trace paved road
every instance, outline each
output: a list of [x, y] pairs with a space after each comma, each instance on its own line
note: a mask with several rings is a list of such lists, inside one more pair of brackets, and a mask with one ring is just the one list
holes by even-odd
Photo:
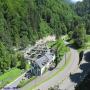
[[[60, 71], [56, 76], [41, 84], [39, 84], [41, 85], [37, 87], [33, 90], [35, 90], [39, 88], [41, 90], [48, 90], [49, 87], [54, 86], [54, 85], [59, 83], [63, 81], [61, 80], [64, 80], [68, 75], [69, 77], [70, 72], [72, 72], [78, 65], [79, 58], [78, 53], [77, 51], [71, 48], [70, 50], [71, 54], [70, 59], [71, 59], [70, 63], [66, 66], [64, 70]], [[20, 89], [18, 90], [30, 90], [31, 87], [33, 87], [39, 83], [44, 81], [51, 77], [54, 73], [58, 71], [58, 70], [61, 66], [61, 64], [59, 64], [56, 69], [52, 70], [54, 71], [49, 71], [45, 73], [45, 74], [36, 78], [36, 79], [29, 83], [27, 85]], [[11, 87], [15, 87], [19, 82], [22, 78], [22, 76], [20, 77], [12, 83], [9, 85], [7, 86]], [[70, 54], [66, 54], [66, 58], [64, 55], [63, 59], [67, 58], [69, 55]], [[8, 89], [11, 90], [13, 89]]]
[[[42, 42], [42, 40], [44, 44], [45, 43], [48, 41], [55, 41], [55, 36], [46, 36], [48, 37], [44, 37], [43, 39], [38, 40], [34, 46], [31, 46], [31, 45], [26, 48], [23, 50], [20, 51], [24, 53], [24, 56], [26, 59], [27, 55], [26, 53], [31, 51], [31, 50], [37, 46], [37, 44], [43, 43]], [[13, 90], [13, 87], [17, 87], [17, 86], [23, 78], [25, 74], [26, 73], [23, 74], [15, 80], [9, 84], [5, 86], [2, 90], [8, 90], [6, 89]], [[47, 73], [43, 76], [46, 77], [47, 77]], [[53, 72], [54, 72], [54, 71], [53, 70]], [[50, 72], [49, 71], [49, 73], [50, 73]], [[25, 90], [26, 90], [26, 89], [25, 88]]]
[[[21, 90], [29, 90], [27, 89], [31, 90], [29, 88], [33, 87], [38, 84], [50, 78], [52, 77], [50, 76], [53, 76], [59, 69], [60, 71], [60, 67], [62, 67], [63, 62], [59, 63], [58, 65], [54, 70], [46, 72], [46, 73], [41, 76], [37, 77], [36, 79], [29, 83], [27, 85], [20, 89]], [[70, 54], [71, 53], [67, 53], [66, 58], [68, 58]], [[65, 61], [65, 56], [64, 56], [62, 61]]]
[[[77, 51], [71, 48], [70, 50], [71, 54], [70, 58], [71, 56], [70, 60], [71, 59], [70, 63], [66, 66], [64, 70], [60, 71], [56, 76], [41, 84], [39, 84], [41, 85], [33, 89], [35, 90], [39, 88], [41, 90], [46, 90], [50, 87], [58, 83], [59, 83], [67, 77], [73, 69], [75, 69], [78, 65], [79, 58], [78, 53]], [[30, 90], [30, 88], [35, 86], [39, 83], [44, 81], [49, 78], [56, 72], [58, 71], [58, 70], [61, 66], [61, 64], [59, 64], [56, 69], [55, 69], [52, 71], [47, 72], [43, 75], [39, 77], [36, 78], [36, 79], [29, 83], [27, 85], [20, 89], [21, 90]], [[65, 57], [64, 55], [63, 59], [65, 59]], [[69, 56], [67, 55], [66, 55], [67, 58]]]
[[48, 90], [48, 88], [52, 86], [53, 88], [53, 86], [58, 84], [62, 82], [64, 79], [70, 75], [70, 71], [71, 72], [75, 69], [76, 69], [77, 66], [78, 68], [78, 63], [79, 59], [78, 52], [76, 50], [72, 49], [71, 50], [71, 61], [69, 65], [67, 65], [67, 67], [61, 72], [57, 74], [59, 75], [57, 75], [48, 81], [42, 84], [36, 88], [32, 90], [38, 90], [36, 89], [44, 90]]
[[[90, 58], [88, 58], [88, 56], [90, 57], [89, 55], [90, 55], [90, 53], [88, 55], [86, 59], [84, 57], [81, 62], [80, 65], [78, 66], [79, 67], [74, 70], [74, 71], [71, 72], [71, 76], [64, 80], [63, 83], [59, 84], [60, 89], [65, 90], [66, 89], [66, 90], [76, 90], [74, 89], [75, 86], [82, 81], [85, 77], [87, 75], [87, 72], [90, 72], [90, 63], [89, 62], [87, 62], [87, 60], [86, 60], [87, 58], [89, 59], [90, 62]], [[84, 53], [85, 55], [87, 52], [90, 52], [90, 50], [86, 50]]]

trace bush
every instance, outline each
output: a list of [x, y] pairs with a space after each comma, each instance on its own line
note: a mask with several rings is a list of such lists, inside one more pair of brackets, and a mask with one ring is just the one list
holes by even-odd
[[24, 86], [28, 83], [36, 78], [34, 75], [33, 77], [27, 80], [23, 80], [18, 84], [17, 88], [20, 88]]

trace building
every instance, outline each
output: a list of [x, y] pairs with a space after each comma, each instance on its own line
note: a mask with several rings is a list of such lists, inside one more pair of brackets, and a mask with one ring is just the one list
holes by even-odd
[[48, 48], [46, 43], [40, 43], [42, 44], [38, 44], [34, 46], [33, 47], [33, 48], [28, 49], [30, 50], [26, 50], [25, 54], [24, 52], [24, 57], [31, 66], [31, 73], [37, 76], [40, 75], [41, 75], [45, 72], [46, 68], [49, 68], [51, 63], [54, 61], [55, 57], [54, 51]]
[[31, 71], [34, 75], [38, 76], [43, 74], [48, 67], [49, 69], [50, 64], [54, 61], [55, 57], [55, 54], [50, 52], [50, 51], [47, 52], [45, 52], [47, 53], [36, 60], [31, 62], [32, 68], [31, 67]]

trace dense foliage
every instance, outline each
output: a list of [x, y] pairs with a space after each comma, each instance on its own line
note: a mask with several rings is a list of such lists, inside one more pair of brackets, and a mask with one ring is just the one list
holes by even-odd
[[[62, 60], [63, 56], [65, 53], [65, 52], [69, 51], [69, 48], [67, 48], [62, 39], [60, 39], [56, 41], [52, 46], [52, 47], [55, 51], [55, 53], [56, 59], [54, 60], [55, 64], [56, 67], [61, 60]], [[66, 62], [65, 61], [65, 63], [66, 63]]]
[[90, 0], [83, 0], [83, 2], [78, 2], [78, 3], [74, 5], [74, 9], [77, 14], [82, 17], [82, 21], [86, 24], [86, 28], [87, 34], [90, 34]]
[[[30, 0], [0, 0], [0, 41], [4, 43], [4, 45], [9, 46], [7, 47], [16, 46], [20, 46], [24, 47], [29, 43], [33, 43], [38, 39], [49, 34], [53, 34], [54, 32], [58, 32], [59, 35], [67, 32], [67, 27], [69, 27], [68, 23], [71, 19], [72, 20], [74, 13], [71, 9], [68, 4], [64, 3], [63, 0]], [[63, 33], [62, 31], [63, 29]]]
[[[41, 38], [45, 36], [55, 34], [57, 39], [62, 35], [64, 35], [68, 33], [70, 31], [74, 33], [74, 32], [77, 34], [73, 34], [77, 36], [73, 37], [77, 44], [78, 44], [78, 41], [81, 41], [80, 45], [84, 43], [83, 33], [86, 30], [86, 28], [88, 33], [90, 28], [89, 23], [89, 15], [88, 13], [86, 17], [83, 13], [83, 20], [80, 13], [80, 16], [78, 13], [78, 15], [73, 11], [77, 9], [76, 8], [76, 7], [79, 8], [79, 6], [72, 7], [75, 8], [75, 9], [73, 10], [68, 3], [64, 2], [64, 0], [0, 0], [0, 72], [4, 72], [10, 68], [17, 66], [17, 62], [18, 60], [21, 64], [21, 66], [20, 68], [25, 68], [26, 64], [25, 66], [25, 62], [18, 57], [19, 56], [14, 54], [16, 53], [12, 51], [12, 47], [20, 48], [24, 48], [29, 44], [34, 44], [36, 40]], [[82, 21], [86, 19], [86, 23], [86, 25], [84, 25], [85, 22], [83, 22]], [[82, 23], [81, 26], [78, 24]], [[90, 9], [87, 8], [89, 12]], [[83, 30], [84, 31], [82, 33], [82, 28]], [[24, 66], [25, 67], [22, 67], [23, 64]], [[79, 30], [80, 28], [80, 32]]]
[[[12, 47], [14, 46], [18, 48], [23, 47], [21, 48], [25, 48], [28, 44], [32, 44], [35, 43], [36, 40], [48, 35], [56, 34], [57, 38], [59, 38], [62, 34], [66, 34], [70, 29], [71, 31], [72, 26], [71, 26], [73, 19], [77, 18], [76, 14], [73, 11], [69, 6], [70, 5], [66, 4], [63, 0], [0, 0], [0, 68], [1, 72], [4, 72], [10, 68], [17, 66], [17, 63], [15, 62], [19, 61], [17, 54], [15, 57], [15, 53], [12, 52]], [[24, 64], [22, 59], [21, 61], [21, 64], [25, 65], [25, 62]], [[20, 68], [24, 68], [26, 67], [22, 67]]]

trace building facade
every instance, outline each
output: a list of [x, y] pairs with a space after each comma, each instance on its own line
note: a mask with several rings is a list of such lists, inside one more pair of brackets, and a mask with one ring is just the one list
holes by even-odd
[[45, 71], [45, 70], [49, 68], [51, 63], [55, 60], [55, 54], [51, 53], [52, 52], [47, 52], [45, 55], [40, 58], [36, 60], [31, 62], [31, 66], [32, 66], [31, 70], [33, 74], [37, 76], [42, 75]]

